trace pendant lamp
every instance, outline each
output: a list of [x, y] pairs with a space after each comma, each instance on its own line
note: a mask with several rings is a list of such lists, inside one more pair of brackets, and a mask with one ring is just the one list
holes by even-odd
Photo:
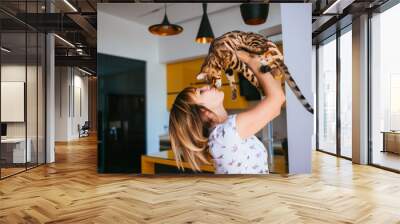
[[246, 25], [257, 25], [265, 23], [266, 20], [268, 16], [269, 8], [269, 4], [257, 3], [244, 3], [240, 5], [240, 7], [241, 15]]
[[203, 14], [198, 32], [197, 36], [195, 40], [197, 43], [201, 43], [203, 44], [212, 42], [213, 38], [214, 40], [214, 35], [208, 18], [207, 13], [207, 3], [203, 3], [202, 7], [203, 9]]
[[174, 24], [170, 24], [168, 19], [167, 17], [166, 8], [166, 4], [164, 5], [165, 11], [165, 13], [164, 18], [161, 24], [156, 24], [149, 27], [148, 30], [153, 34], [163, 36], [177, 35], [183, 31], [183, 29], [181, 26]]

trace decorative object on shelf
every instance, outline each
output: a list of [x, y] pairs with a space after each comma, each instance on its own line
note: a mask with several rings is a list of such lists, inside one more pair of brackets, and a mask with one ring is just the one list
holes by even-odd
[[211, 27], [210, 22], [207, 15], [207, 3], [203, 3], [202, 7], [203, 9], [203, 14], [199, 29], [197, 36], [195, 40], [197, 43], [201, 43], [203, 44], [212, 42], [213, 38], [214, 40], [214, 35]]
[[265, 23], [266, 20], [268, 16], [269, 8], [269, 4], [261, 3], [244, 3], [240, 5], [240, 9], [241, 15], [246, 25], [259, 25]]
[[165, 13], [164, 18], [161, 24], [157, 24], [150, 26], [148, 30], [153, 34], [163, 36], [167, 36], [176, 35], [182, 32], [183, 30], [184, 29], [180, 26], [175, 24], [170, 24], [170, 23], [167, 17], [166, 6], [166, 4], [164, 4]]

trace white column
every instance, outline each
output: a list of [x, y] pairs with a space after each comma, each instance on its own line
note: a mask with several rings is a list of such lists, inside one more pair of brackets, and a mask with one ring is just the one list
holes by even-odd
[[55, 161], [55, 148], [54, 144], [55, 128], [55, 56], [55, 52], [54, 34], [47, 34], [46, 39], [47, 50], [46, 55], [47, 66], [46, 77], [46, 83], [47, 87], [46, 92], [46, 146], [46, 163], [51, 163]]
[[[291, 74], [304, 95], [311, 105], [314, 105], [314, 89], [312, 83], [312, 71], [311, 67], [312, 61], [312, 7], [311, 3], [293, 3], [289, 4], [281, 4], [282, 33], [285, 63], [288, 67]], [[311, 161], [312, 141], [314, 130], [313, 117], [301, 104], [287, 85], [286, 87], [287, 121], [288, 133], [288, 145], [289, 173], [311, 173]]]
[[367, 15], [363, 15], [353, 20], [352, 28], [352, 62], [353, 66], [352, 92], [353, 97], [352, 102], [352, 162], [360, 164], [367, 164], [368, 160], [368, 107], [368, 72], [367, 60], [368, 52], [368, 43], [367, 39], [368, 29], [368, 19]]

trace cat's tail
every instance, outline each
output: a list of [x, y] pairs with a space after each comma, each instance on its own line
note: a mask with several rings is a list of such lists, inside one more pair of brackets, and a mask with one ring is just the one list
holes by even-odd
[[282, 62], [278, 64], [279, 65], [282, 71], [283, 72], [284, 72], [285, 79], [287, 83], [293, 92], [294, 94], [306, 110], [312, 114], [314, 113], [314, 110], [303, 94], [299, 88], [297, 84], [290, 73], [287, 66]]

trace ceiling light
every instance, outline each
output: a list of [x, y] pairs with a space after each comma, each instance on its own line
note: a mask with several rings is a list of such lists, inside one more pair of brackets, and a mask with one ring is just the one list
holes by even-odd
[[73, 48], [75, 48], [75, 44], [74, 46], [73, 44], [62, 37], [56, 34], [53, 35], [62, 41], [66, 44]]
[[343, 13], [343, 9], [347, 8], [350, 4], [351, 4], [356, 0], [337, 0], [334, 2], [326, 9], [324, 11], [322, 14], [326, 15], [327, 14], [339, 14]]
[[88, 75], [92, 76], [92, 73], [89, 72], [85, 70], [78, 67], [78, 71], [79, 70], [84, 73]]
[[67, 0], [63, 0], [74, 12], [78, 12], [78, 10]]
[[152, 34], [163, 36], [177, 35], [183, 31], [183, 29], [181, 26], [174, 24], [170, 24], [167, 17], [166, 7], [166, 3], [164, 6], [165, 10], [165, 13], [164, 18], [161, 24], [158, 24], [150, 26], [148, 29]]
[[3, 51], [7, 53], [10, 53], [11, 51], [11, 50], [4, 47], [1, 47], [1, 49], [0, 47], [1, 51]]
[[248, 4], [245, 3], [240, 5], [240, 9], [241, 15], [246, 25], [259, 25], [265, 23], [266, 19], [267, 19], [269, 10], [269, 4], [256, 3], [252, 3]]
[[212, 42], [213, 38], [214, 40], [214, 35], [208, 18], [207, 13], [207, 3], [203, 3], [202, 7], [203, 9], [203, 14], [198, 32], [197, 36], [195, 40], [197, 43], [201, 43], [203, 44]]

